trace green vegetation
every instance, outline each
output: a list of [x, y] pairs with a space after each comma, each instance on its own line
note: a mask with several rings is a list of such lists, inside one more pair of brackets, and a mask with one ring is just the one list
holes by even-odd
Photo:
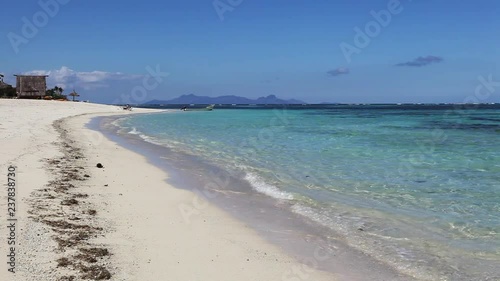
[[17, 96], [15, 88], [9, 85], [5, 87], [0, 87], [0, 98], [13, 98]]
[[66, 96], [62, 94], [64, 90], [63, 88], [56, 86], [55, 87], [46, 91], [46, 96], [49, 96], [53, 98], [51, 99], [64, 99], [68, 98]]
[[16, 97], [16, 89], [10, 85], [4, 83], [3, 78], [4, 80], [4, 75], [2, 74], [0, 74], [0, 98], [11, 98]]

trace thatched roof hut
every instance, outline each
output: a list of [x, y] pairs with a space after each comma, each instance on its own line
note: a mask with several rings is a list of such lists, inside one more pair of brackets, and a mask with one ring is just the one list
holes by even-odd
[[44, 97], [46, 92], [46, 79], [47, 75], [16, 75], [16, 86], [17, 98], [21, 98], [40, 99]]

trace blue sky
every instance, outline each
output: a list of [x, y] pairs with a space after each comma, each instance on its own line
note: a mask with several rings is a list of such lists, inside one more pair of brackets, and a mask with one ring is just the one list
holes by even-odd
[[[138, 103], [153, 99], [169, 99], [185, 94], [216, 96], [233, 94], [252, 98], [274, 94], [280, 97], [300, 99], [311, 103], [324, 101], [353, 103], [370, 102], [461, 102], [465, 101], [500, 102], [500, 39], [498, 32], [500, 25], [500, 2], [492, 0], [473, 1], [389, 0], [352, 1], [342, 0], [204, 0], [154, 1], [43, 0], [39, 1], [3, 1], [0, 33], [0, 73], [5, 74], [7, 82], [14, 82], [12, 74], [29, 73], [49, 74], [49, 86], [58, 85], [70, 92], [73, 88], [85, 98], [96, 102]], [[481, 76], [491, 81], [487, 87], [477, 79]], [[384, 16], [377, 20], [373, 13]], [[346, 56], [346, 46], [352, 53]], [[363, 37], [368, 40], [355, 40]]]

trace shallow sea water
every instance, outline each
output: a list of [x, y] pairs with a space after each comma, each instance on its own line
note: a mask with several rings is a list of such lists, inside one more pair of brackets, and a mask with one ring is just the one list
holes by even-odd
[[452, 106], [404, 106], [328, 106], [311, 108], [237, 109], [217, 109], [211, 112], [194, 112], [172, 111], [160, 114], [137, 115], [119, 120], [117, 124], [127, 133], [185, 155], [195, 155], [197, 160], [240, 176], [253, 190], [282, 202], [293, 212], [332, 231], [331, 235], [343, 240], [350, 246], [401, 272], [423, 280], [500, 280], [500, 106], [493, 106], [465, 109]]

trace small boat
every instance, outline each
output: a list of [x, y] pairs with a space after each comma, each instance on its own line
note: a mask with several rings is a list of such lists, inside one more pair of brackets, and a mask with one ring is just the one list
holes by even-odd
[[181, 108], [181, 110], [186, 111], [212, 111], [214, 109], [215, 105], [213, 104], [211, 105], [210, 105], [204, 108], [191, 108], [185, 107]]

